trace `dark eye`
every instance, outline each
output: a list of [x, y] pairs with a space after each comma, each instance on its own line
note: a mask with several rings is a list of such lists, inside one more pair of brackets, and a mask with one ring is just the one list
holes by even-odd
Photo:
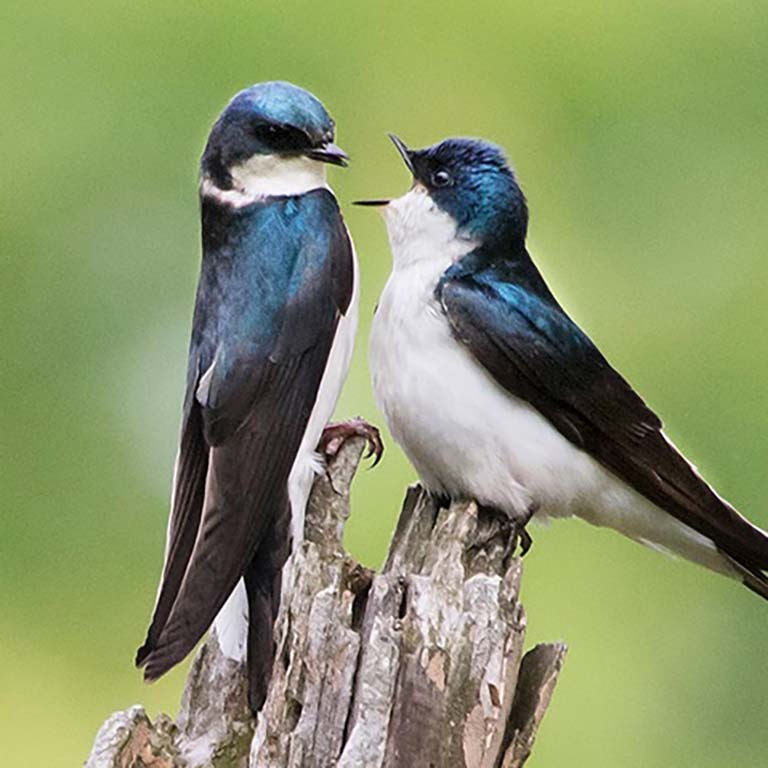
[[260, 141], [277, 151], [297, 151], [312, 146], [309, 138], [304, 132], [290, 125], [258, 122], [252, 128], [254, 136]]
[[435, 171], [432, 175], [431, 180], [433, 187], [444, 187], [450, 185], [453, 181], [451, 174], [447, 171], [443, 169]]

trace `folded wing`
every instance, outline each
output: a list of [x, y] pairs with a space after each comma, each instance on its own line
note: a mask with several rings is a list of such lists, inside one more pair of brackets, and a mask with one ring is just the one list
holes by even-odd
[[768, 537], [717, 495], [663, 433], [661, 421], [559, 306], [529, 260], [522, 278], [511, 264], [492, 260], [480, 270], [462, 270], [460, 265], [446, 273], [436, 292], [454, 332], [503, 388], [533, 405], [571, 442], [583, 449], [651, 501], [712, 541], [740, 570], [748, 586], [768, 597], [764, 568], [768, 568]]
[[137, 654], [137, 664], [145, 667], [145, 678], [154, 680], [185, 657], [203, 635], [241, 577], [260, 569], [251, 567], [254, 555], [279, 513], [287, 504], [287, 480], [313, 407], [340, 317], [347, 310], [352, 290], [352, 252], [335, 199], [324, 189], [306, 195], [234, 211], [203, 200], [203, 263], [195, 311], [179, 458], [177, 465], [167, 553], [161, 587], [147, 639]]

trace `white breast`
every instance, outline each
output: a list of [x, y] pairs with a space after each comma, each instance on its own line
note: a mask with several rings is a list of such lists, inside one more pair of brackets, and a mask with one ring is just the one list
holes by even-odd
[[353, 292], [347, 312], [340, 320], [312, 412], [288, 481], [289, 494], [292, 511], [293, 549], [303, 540], [305, 514], [308, 497], [316, 474], [323, 471], [324, 466], [322, 458], [315, 452], [324, 428], [331, 418], [348, 373], [355, 341], [358, 320], [359, 282], [357, 258], [353, 247]]
[[452, 335], [446, 318], [432, 294], [440, 272], [431, 275], [427, 259], [394, 270], [382, 295], [372, 329], [370, 345], [370, 363], [376, 399], [396, 440], [400, 443], [429, 489], [454, 496], [475, 498], [482, 503], [522, 515], [533, 501], [541, 503], [543, 494], [547, 496], [546, 514], [571, 515], [576, 486], [594, 483], [594, 462], [559, 435], [537, 411], [500, 388], [459, 342]]
[[[407, 217], [391, 204], [385, 213], [393, 252], [394, 268], [380, 299], [370, 336], [370, 366], [376, 399], [392, 433], [429, 489], [456, 497], [471, 498], [514, 515], [523, 515], [532, 503], [538, 506], [537, 517], [577, 515], [593, 524], [613, 527], [636, 540], [673, 551], [717, 570], [726, 568], [710, 541], [662, 511], [562, 436], [537, 410], [500, 387], [462, 344], [453, 337], [447, 319], [432, 294], [442, 272], [473, 245], [455, 240], [445, 249], [446, 230], [421, 224], [422, 232], [433, 231], [433, 242], [425, 236], [409, 241]], [[397, 203], [403, 207], [406, 196]]]

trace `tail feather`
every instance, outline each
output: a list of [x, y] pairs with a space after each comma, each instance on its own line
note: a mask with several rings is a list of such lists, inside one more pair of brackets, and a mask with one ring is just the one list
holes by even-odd
[[246, 578], [248, 596], [249, 618], [247, 649], [248, 687], [248, 699], [251, 710], [255, 713], [261, 710], [266, 698], [271, 677], [275, 653], [274, 630], [274, 622], [279, 604], [280, 578], [279, 573], [275, 579], [274, 589], [270, 589], [270, 585], [259, 582], [253, 583]]
[[724, 551], [720, 550], [720, 553], [737, 573], [746, 587], [768, 601], [768, 575], [763, 569], [754, 569], [745, 565]]
[[249, 705], [254, 713], [259, 712], [265, 701], [271, 677], [273, 660], [275, 655], [274, 624], [279, 609], [282, 583], [282, 570], [290, 552], [290, 505], [286, 502], [257, 551], [244, 577], [248, 601], [248, 627], [247, 660], [249, 683]]

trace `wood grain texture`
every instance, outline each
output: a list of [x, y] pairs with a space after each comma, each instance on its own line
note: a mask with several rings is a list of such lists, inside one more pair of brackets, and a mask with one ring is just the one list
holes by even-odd
[[520, 768], [529, 757], [567, 650], [563, 644], [541, 645], [523, 655], [526, 619], [519, 597], [522, 571], [521, 560], [507, 555], [506, 533], [498, 521], [467, 501], [441, 509], [417, 486], [408, 490], [383, 570], [376, 574], [357, 563], [343, 550], [343, 530], [350, 513], [349, 489], [365, 447], [361, 439], [346, 444], [313, 489], [306, 516], [305, 540], [293, 556], [275, 629], [277, 649], [268, 698], [255, 722], [247, 708], [245, 670], [222, 655], [214, 633], [201, 648], [192, 666], [176, 725], [162, 715], [153, 725], [138, 706], [112, 716], [99, 732], [86, 768], [225, 768]]

